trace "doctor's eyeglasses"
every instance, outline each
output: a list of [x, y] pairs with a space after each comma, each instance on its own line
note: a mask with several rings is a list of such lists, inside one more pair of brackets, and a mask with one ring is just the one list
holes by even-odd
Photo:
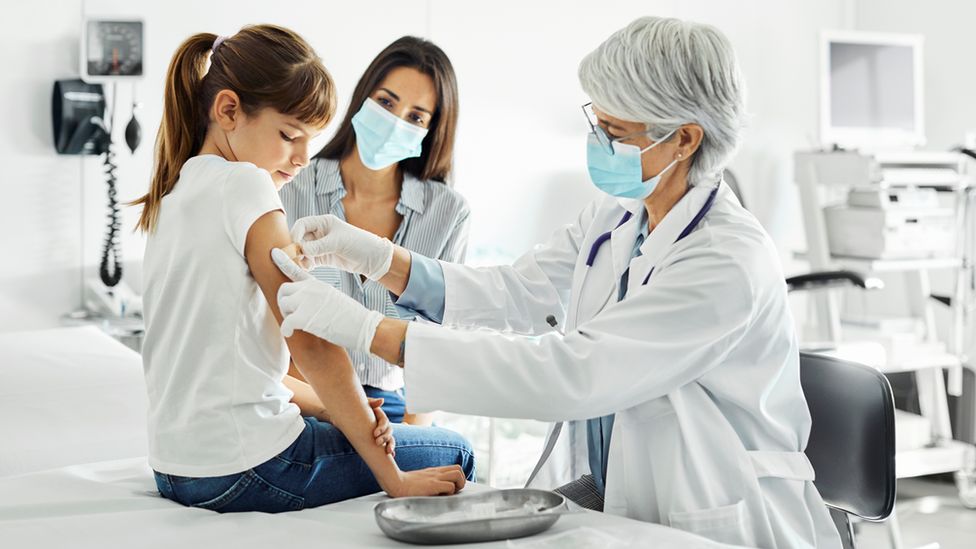
[[618, 137], [614, 137], [608, 134], [606, 130], [601, 126], [598, 118], [592, 108], [592, 102], [582, 105], [582, 109], [589, 125], [598, 142], [610, 155], [614, 155], [615, 151], [613, 147], [614, 142], [622, 141], [636, 137], [641, 135], [648, 134], [651, 130], [642, 131]]

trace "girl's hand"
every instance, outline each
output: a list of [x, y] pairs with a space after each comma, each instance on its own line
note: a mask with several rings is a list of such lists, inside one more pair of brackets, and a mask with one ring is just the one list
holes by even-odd
[[384, 402], [384, 398], [367, 398], [369, 404], [373, 411], [377, 421], [377, 425], [373, 433], [377, 446], [385, 446], [388, 454], [395, 457], [395, 442], [392, 425], [382, 408]]
[[407, 472], [400, 471], [397, 484], [384, 490], [392, 497], [451, 495], [463, 489], [466, 482], [462, 469], [458, 464], [449, 466], [435, 467]]

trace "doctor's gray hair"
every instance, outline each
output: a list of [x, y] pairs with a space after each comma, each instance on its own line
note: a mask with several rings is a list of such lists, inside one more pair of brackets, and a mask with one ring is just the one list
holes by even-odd
[[744, 121], [745, 88], [731, 43], [720, 31], [711, 26], [670, 18], [642, 17], [616, 32], [580, 62], [578, 76], [584, 91], [589, 95], [595, 107], [616, 118], [646, 124], [652, 139], [660, 139], [682, 125], [693, 123], [702, 127], [704, 134], [701, 144], [691, 160], [688, 184], [715, 183], [738, 146]]

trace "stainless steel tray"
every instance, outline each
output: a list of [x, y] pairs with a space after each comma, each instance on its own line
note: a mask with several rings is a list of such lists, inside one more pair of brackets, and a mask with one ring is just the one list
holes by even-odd
[[547, 530], [565, 513], [570, 512], [562, 495], [549, 491], [533, 489], [511, 489], [443, 497], [408, 497], [381, 502], [374, 507], [375, 518], [381, 530], [391, 538], [408, 543], [430, 545], [481, 542], [530, 536]]

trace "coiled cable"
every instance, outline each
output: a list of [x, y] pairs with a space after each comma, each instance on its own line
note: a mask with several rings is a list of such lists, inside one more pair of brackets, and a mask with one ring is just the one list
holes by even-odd
[[108, 221], [99, 270], [101, 280], [107, 287], [113, 287], [120, 282], [122, 275], [121, 257], [118, 232], [120, 228], [119, 209], [116, 186], [117, 178], [115, 173], [117, 166], [114, 159], [115, 155], [113, 145], [110, 141], [106, 146], [104, 163], [107, 187], [108, 209]]

